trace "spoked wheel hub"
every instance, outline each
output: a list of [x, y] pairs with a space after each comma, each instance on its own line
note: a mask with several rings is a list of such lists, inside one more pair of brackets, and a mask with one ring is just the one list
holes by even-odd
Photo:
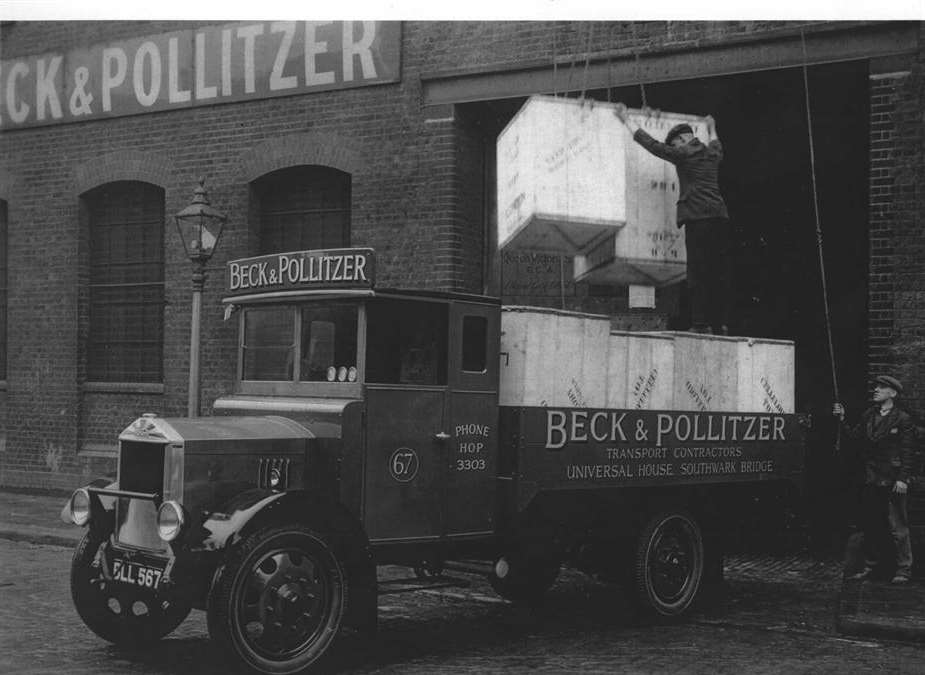
[[684, 510], [662, 512], [651, 517], [642, 529], [637, 541], [635, 572], [636, 595], [642, 609], [653, 617], [672, 618], [682, 616], [693, 603], [699, 589], [704, 569], [704, 545], [700, 528], [693, 516]]
[[692, 562], [693, 554], [692, 545], [689, 539], [683, 538], [676, 530], [681, 526], [677, 523], [670, 523], [657, 539], [654, 545], [654, 554], [651, 559], [650, 572], [655, 591], [663, 601], [670, 603], [676, 601], [683, 593], [690, 580], [693, 569]]
[[348, 601], [348, 578], [332, 545], [326, 537], [300, 524], [288, 524], [254, 532], [232, 550], [214, 577], [207, 608], [210, 633], [228, 656], [235, 655], [254, 672], [276, 675], [287, 675], [303, 671], [326, 655], [342, 629]]
[[243, 599], [238, 608], [239, 619], [246, 637], [255, 650], [271, 658], [285, 658], [317, 638], [319, 631], [323, 630], [331, 600], [331, 588], [316, 559], [297, 550], [288, 549], [269, 552], [255, 563], [245, 583]]

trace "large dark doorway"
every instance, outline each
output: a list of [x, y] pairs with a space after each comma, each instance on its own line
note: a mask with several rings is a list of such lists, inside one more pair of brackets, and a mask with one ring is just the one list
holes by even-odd
[[[821, 413], [831, 405], [833, 390], [813, 204], [811, 163], [802, 69], [790, 69], [645, 85], [648, 106], [668, 111], [715, 116], [726, 154], [720, 180], [737, 230], [736, 291], [737, 317], [733, 327], [735, 334], [795, 340], [797, 347], [797, 407], [800, 411]], [[815, 148], [815, 164], [834, 348], [841, 397], [855, 410], [866, 400], [867, 331], [869, 106], [867, 62], [859, 61], [812, 67], [808, 72]], [[488, 166], [492, 166], [494, 140], [524, 102], [524, 98], [462, 105], [463, 114], [484, 130]], [[633, 108], [642, 106], [642, 89], [635, 86], [586, 92], [587, 97], [602, 101], [622, 101]], [[671, 327], [683, 329], [684, 300]], [[494, 200], [494, 180], [486, 180], [488, 203]]]
[[[807, 515], [817, 533], [836, 532], [844, 522], [843, 507], [850, 502], [834, 453], [834, 433], [830, 412], [834, 392], [813, 201], [813, 188], [803, 71], [798, 68], [646, 85], [645, 94], [648, 106], [668, 111], [714, 116], [726, 152], [720, 180], [737, 232], [735, 279], [737, 317], [732, 327], [734, 334], [794, 340], [796, 345], [796, 411], [812, 414], [815, 422], [809, 438], [807, 477], [809, 501]], [[816, 176], [833, 345], [840, 398], [855, 412], [868, 400], [867, 313], [868, 279], [869, 80], [866, 60], [811, 67], [808, 78], [813, 126]], [[524, 102], [522, 98], [459, 106], [468, 120], [483, 129], [487, 167], [494, 167], [494, 140]], [[622, 101], [631, 107], [642, 107], [642, 88], [634, 86], [586, 92], [587, 97], [602, 101]], [[675, 291], [671, 328], [686, 328], [684, 288]], [[494, 204], [494, 178], [488, 175], [486, 204]], [[492, 207], [487, 208], [489, 232], [493, 232]]]

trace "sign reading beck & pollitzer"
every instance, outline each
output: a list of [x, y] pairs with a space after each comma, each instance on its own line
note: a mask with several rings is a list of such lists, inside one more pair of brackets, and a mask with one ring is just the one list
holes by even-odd
[[749, 480], [763, 480], [787, 477], [801, 469], [802, 437], [797, 416], [757, 413], [715, 413], [531, 407], [519, 409], [524, 445], [536, 451], [522, 454], [525, 479], [593, 485], [667, 480], [676, 483]]
[[349, 248], [299, 251], [267, 255], [230, 261], [227, 265], [227, 289], [231, 295], [238, 295], [282, 291], [341, 288], [372, 288], [375, 280], [375, 258], [372, 249]]
[[61, 53], [47, 53], [0, 61], [0, 128], [7, 130], [207, 105], [393, 82], [400, 80], [400, 22], [378, 21], [276, 21], [222, 24], [98, 44]]

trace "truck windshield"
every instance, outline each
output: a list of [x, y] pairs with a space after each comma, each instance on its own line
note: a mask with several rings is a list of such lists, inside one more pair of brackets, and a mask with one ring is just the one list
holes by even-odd
[[250, 308], [245, 312], [243, 342], [243, 379], [253, 381], [353, 382], [358, 379], [357, 364], [357, 303], [320, 301], [291, 306]]
[[300, 380], [305, 381], [357, 381], [357, 305], [350, 303], [325, 303], [303, 306], [301, 311], [300, 370]]

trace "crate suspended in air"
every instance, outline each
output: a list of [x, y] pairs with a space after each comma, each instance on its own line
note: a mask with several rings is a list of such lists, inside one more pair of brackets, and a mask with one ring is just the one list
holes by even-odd
[[[660, 287], [683, 279], [687, 268], [683, 229], [676, 227], [677, 175], [673, 165], [650, 154], [633, 141], [631, 134], [613, 112], [614, 104], [544, 96], [531, 97], [499, 136], [497, 144], [498, 180], [498, 248], [524, 249], [574, 255], [576, 280], [615, 285], [640, 285]], [[665, 112], [653, 117], [631, 109], [632, 119], [655, 138], [663, 141], [672, 125], [687, 121], [701, 140], [706, 140], [706, 125], [700, 117]]]

